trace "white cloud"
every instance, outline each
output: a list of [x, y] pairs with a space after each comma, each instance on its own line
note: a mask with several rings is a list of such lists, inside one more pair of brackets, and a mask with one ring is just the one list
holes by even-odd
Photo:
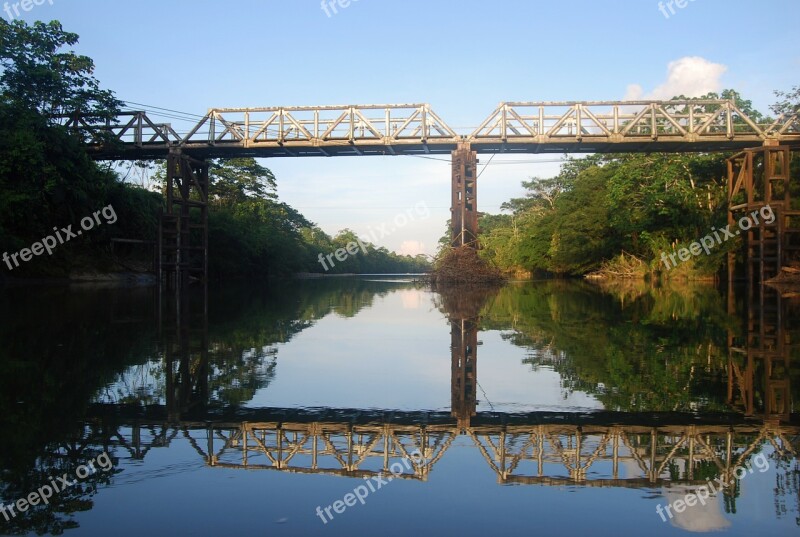
[[629, 84], [626, 89], [625, 100], [653, 99], [657, 100], [662, 99], [666, 100], [679, 95], [683, 95], [687, 97], [699, 97], [710, 92], [720, 92], [722, 88], [721, 76], [727, 71], [727, 66], [709, 61], [701, 57], [691, 56], [678, 59], [669, 63], [667, 71], [667, 79], [647, 94], [640, 84]]

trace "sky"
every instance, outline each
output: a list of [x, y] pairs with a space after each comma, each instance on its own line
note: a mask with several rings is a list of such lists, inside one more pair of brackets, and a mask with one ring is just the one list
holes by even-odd
[[[136, 109], [164, 108], [200, 115], [214, 107], [245, 107], [411, 103], [427, 103], [456, 132], [468, 134], [503, 101], [548, 101], [668, 98], [677, 94], [692, 96], [733, 87], [764, 113], [775, 100], [773, 90], [788, 90], [799, 83], [800, 43], [784, 22], [800, 18], [800, 2], [793, 0], [765, 0], [755, 5], [736, 0], [606, 0], [542, 2], [534, 0], [353, 0], [324, 8], [319, 0], [208, 1], [204, 0], [35, 0], [42, 3], [14, 13], [14, 0], [0, 16], [34, 20], [60, 20], [65, 29], [81, 36], [75, 51], [95, 59], [97, 79]], [[396, 252], [433, 254], [449, 218], [450, 168], [447, 158], [371, 157], [272, 158], [261, 161], [277, 176], [279, 196], [331, 235], [346, 227]], [[482, 157], [478, 191], [478, 210], [497, 214], [503, 201], [525, 194], [520, 182], [534, 177], [552, 177], [558, 170], [558, 155], [530, 156]]]

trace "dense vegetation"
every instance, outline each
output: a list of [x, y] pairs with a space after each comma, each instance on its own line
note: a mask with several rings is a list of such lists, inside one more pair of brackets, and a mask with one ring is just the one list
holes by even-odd
[[[61, 116], [77, 112], [98, 119], [112, 118], [123, 105], [93, 77], [93, 60], [67, 49], [77, 44], [78, 35], [64, 31], [58, 22], [27, 24], [21, 21], [8, 22], [0, 18], [0, 253], [15, 254], [70, 224], [76, 230], [81, 219], [110, 205], [118, 218], [70, 240], [69, 245], [55, 248], [52, 254], [14, 265], [1, 264], [0, 277], [50, 276], [59, 277], [78, 271], [109, 271], [146, 267], [153, 257], [149, 248], [131, 248], [125, 259], [112, 255], [110, 238], [155, 240], [158, 210], [164, 203], [160, 194], [123, 182], [110, 166], [96, 163], [87, 155], [80, 140], [62, 126]], [[332, 238], [275, 196], [276, 177], [252, 158], [213, 162], [210, 171], [212, 199], [209, 220], [210, 273], [213, 278], [279, 276], [299, 272], [325, 272], [317, 256], [333, 253], [355, 239], [352, 231], [346, 229]], [[424, 256], [402, 256], [371, 244], [365, 244], [366, 255], [355, 255], [329, 269], [329, 273], [360, 272], [424, 272], [429, 266]]]
[[[637, 273], [641, 276], [663, 270], [661, 252], [671, 253], [725, 225], [727, 220], [726, 160], [730, 155], [721, 153], [699, 154], [652, 154], [602, 155], [566, 159], [556, 177], [546, 179], [536, 178], [523, 182], [525, 197], [510, 200], [502, 206], [509, 214], [483, 214], [479, 222], [484, 256], [506, 271], [543, 272], [567, 275], [578, 275], [604, 268], [611, 272]], [[711, 255], [700, 255], [669, 271], [669, 277], [711, 277], [721, 268], [727, 249], [736, 247], [737, 241], [730, 241], [711, 250]], [[732, 90], [726, 90], [720, 95], [710, 94], [703, 97], [734, 99], [741, 110], [759, 123], [770, 121]], [[800, 86], [789, 93], [777, 93], [781, 100], [772, 108], [775, 113], [796, 111], [800, 102]], [[800, 171], [800, 159], [795, 157], [793, 163], [794, 178]], [[800, 197], [800, 183], [794, 181], [793, 199]]]
[[8, 23], [0, 19], [0, 191], [0, 251], [16, 252], [53, 233], [53, 227], [63, 228], [108, 205], [115, 207], [118, 220], [114, 226], [101, 226], [71, 241], [69, 247], [56, 248], [47, 262], [30, 262], [14, 268], [13, 276], [30, 274], [49, 275], [63, 274], [88, 254], [106, 249], [112, 234], [133, 236], [152, 235], [155, 228], [155, 216], [160, 203], [157, 195], [122, 184], [115, 174], [93, 162], [86, 154], [79, 141], [59, 126], [53, 115], [79, 110], [100, 117], [117, 112], [120, 104], [109, 92], [99, 89], [97, 80], [92, 76], [93, 64], [89, 58], [59, 49], [77, 43], [77, 36], [63, 31], [57, 22], [37, 23], [30, 27], [21, 22]]
[[[399, 255], [365, 241], [357, 255], [350, 255], [343, 261], [320, 263], [319, 256], [333, 253], [359, 239], [353, 231], [346, 229], [331, 237], [289, 205], [278, 200], [275, 192], [277, 184], [275, 176], [252, 157], [212, 161], [209, 173], [210, 185], [209, 237], [210, 263], [209, 271], [212, 278], [234, 275], [252, 276], [263, 275], [283, 275], [299, 272], [338, 274], [347, 273], [390, 273], [425, 272], [429, 265], [425, 256], [412, 257]], [[156, 175], [159, 179], [164, 172], [160, 171]]]

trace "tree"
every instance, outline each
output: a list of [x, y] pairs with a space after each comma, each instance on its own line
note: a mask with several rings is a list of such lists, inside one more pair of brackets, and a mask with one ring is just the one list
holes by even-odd
[[210, 182], [210, 193], [213, 203], [229, 206], [252, 199], [277, 200], [275, 192], [277, 186], [275, 177], [270, 170], [262, 166], [253, 158], [235, 158], [233, 159], [217, 159], [211, 162], [209, 172]]
[[156, 195], [123, 184], [114, 173], [97, 165], [87, 154], [80, 139], [67, 132], [52, 115], [80, 110], [84, 114], [106, 117], [116, 113], [119, 103], [110, 91], [100, 89], [97, 80], [92, 77], [93, 64], [90, 59], [60, 49], [77, 43], [77, 35], [64, 32], [58, 22], [27, 24], [21, 21], [10, 23], [0, 20], [0, 251], [15, 252], [52, 233], [54, 227], [77, 223], [80, 219], [109, 204], [113, 206], [120, 219], [113, 227], [104, 226], [70, 242], [69, 248], [58, 248], [54, 254], [14, 269], [13, 276], [63, 276], [73, 269], [76, 259], [92, 259], [94, 269], [110, 260], [106, 247], [111, 235], [133, 238], [150, 238], [154, 235], [157, 210], [161, 202]]
[[779, 115], [784, 114], [788, 115], [800, 112], [800, 85], [794, 87], [789, 91], [775, 91], [774, 93], [780, 100], [770, 107], [773, 112]]
[[64, 31], [58, 20], [49, 23], [35, 22], [31, 27], [22, 21], [8, 22], [0, 18], [0, 92], [3, 102], [25, 109], [34, 111], [49, 118], [59, 114], [68, 114], [79, 111], [85, 116], [97, 119], [115, 117], [122, 103], [110, 91], [101, 89], [98, 81], [93, 77], [94, 63], [90, 58], [71, 51], [62, 51], [63, 47], [74, 46], [78, 41], [78, 35]]

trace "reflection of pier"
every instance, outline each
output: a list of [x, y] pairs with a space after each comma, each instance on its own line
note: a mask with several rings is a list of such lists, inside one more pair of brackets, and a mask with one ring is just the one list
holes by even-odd
[[166, 397], [171, 419], [175, 419], [197, 406], [203, 409], [209, 398], [209, 349], [208, 326], [208, 294], [206, 288], [194, 290], [185, 285], [178, 293], [161, 293], [159, 289], [157, 312], [158, 316], [159, 338], [163, 351]]
[[445, 289], [440, 292], [442, 310], [446, 313], [450, 323], [451, 343], [451, 414], [457, 421], [459, 428], [463, 430], [469, 427], [471, 418], [476, 414], [478, 381], [477, 374], [478, 344], [478, 333], [481, 309], [497, 291], [496, 287], [478, 287], [462, 287]]
[[[744, 151], [728, 159], [728, 224], [733, 230], [739, 217], [755, 219], [759, 214], [763, 221], [742, 233], [746, 283], [743, 334], [740, 338], [731, 331], [728, 336], [728, 403], [744, 412], [745, 416], [759, 416], [765, 419], [788, 420], [792, 409], [790, 379], [790, 365], [793, 343], [789, 328], [800, 323], [800, 311], [790, 297], [797, 292], [784, 294], [780, 290], [766, 283], [798, 260], [800, 249], [800, 229], [795, 221], [800, 215], [791, 198], [791, 153], [788, 148], [767, 147]], [[736, 252], [730, 251], [728, 255], [728, 309], [731, 316], [737, 313], [735, 288]]]
[[789, 319], [800, 319], [799, 315], [793, 311], [790, 299], [783, 297], [779, 291], [765, 285], [749, 285], [743, 338], [736, 339], [733, 335], [729, 335], [729, 370], [728, 397], [729, 403], [743, 411], [746, 416], [757, 416], [766, 419], [789, 420], [791, 410], [790, 368], [791, 354], [794, 346], [789, 331]]
[[478, 322], [476, 317], [469, 319], [451, 319], [451, 410], [453, 417], [457, 417], [462, 428], [468, 427], [471, 417], [475, 415], [477, 402], [477, 366]]
[[[121, 447], [140, 460], [153, 448], [166, 447], [179, 436], [188, 440], [208, 467], [273, 470], [294, 473], [317, 473], [356, 477], [387, 473], [394, 462], [410, 459], [402, 478], [425, 480], [459, 435], [467, 435], [501, 483], [553, 485], [577, 484], [593, 486], [658, 487], [670, 482], [702, 484], [711, 474], [729, 476], [768, 442], [780, 457], [795, 458], [800, 447], [800, 426], [752, 422], [725, 414], [701, 423], [694, 414], [602, 413], [587, 414], [535, 413], [522, 415], [476, 414], [464, 430], [459, 420], [445, 413], [411, 413], [347, 410], [299, 411], [295, 409], [265, 409], [240, 412], [235, 420], [223, 416], [175, 422], [166, 421], [166, 407], [151, 408], [144, 415], [121, 406], [99, 405], [93, 409], [95, 420], [87, 427], [88, 441]], [[410, 454], [417, 450], [425, 459], [413, 464]]]

